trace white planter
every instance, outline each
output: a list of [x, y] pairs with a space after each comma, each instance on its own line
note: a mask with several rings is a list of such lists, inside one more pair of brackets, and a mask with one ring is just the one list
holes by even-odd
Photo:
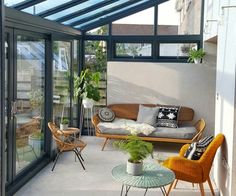
[[37, 157], [39, 157], [43, 148], [44, 144], [44, 140], [42, 139], [32, 137], [32, 135], [29, 135], [28, 138], [28, 144], [33, 148], [35, 153], [36, 153]]
[[60, 124], [60, 130], [64, 130], [68, 129], [68, 124]]
[[201, 59], [197, 58], [199, 59], [194, 59], [194, 63], [196, 64], [200, 64], [201, 63]]
[[141, 175], [143, 171], [143, 162], [137, 163], [132, 163], [128, 161], [127, 162], [127, 168], [126, 170], [128, 174], [136, 176]]
[[94, 100], [88, 98], [84, 98], [82, 101], [82, 103], [85, 109], [86, 108], [92, 108], [94, 104]]

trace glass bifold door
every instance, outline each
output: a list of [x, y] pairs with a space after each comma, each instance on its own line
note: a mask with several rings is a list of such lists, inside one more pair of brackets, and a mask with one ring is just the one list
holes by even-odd
[[44, 133], [44, 114], [45, 102], [44, 98], [45, 90], [45, 53], [46, 39], [42, 36], [15, 31], [8, 29], [6, 34], [5, 45], [5, 107], [6, 115], [5, 119], [6, 129], [6, 146], [5, 150], [6, 164], [6, 180], [8, 183], [12, 183], [18, 174], [24, 173], [27, 168], [35, 163], [45, 154], [44, 141], [45, 134]]

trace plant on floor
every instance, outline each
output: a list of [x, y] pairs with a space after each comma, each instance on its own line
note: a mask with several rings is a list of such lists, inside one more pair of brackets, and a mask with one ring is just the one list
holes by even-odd
[[153, 151], [153, 147], [152, 143], [143, 141], [141, 138], [135, 135], [131, 135], [133, 136], [128, 136], [126, 140], [124, 140], [116, 141], [112, 144], [116, 147], [125, 152], [129, 153], [129, 157], [130, 156], [127, 163], [127, 171], [129, 174], [136, 175], [140, 175], [142, 172], [142, 161], [150, 155], [152, 155]]
[[188, 57], [188, 62], [193, 63], [200, 63], [202, 58], [205, 56], [205, 53], [203, 49], [201, 48], [197, 50], [198, 49], [192, 48], [194, 49], [190, 49], [188, 53], [189, 59]]

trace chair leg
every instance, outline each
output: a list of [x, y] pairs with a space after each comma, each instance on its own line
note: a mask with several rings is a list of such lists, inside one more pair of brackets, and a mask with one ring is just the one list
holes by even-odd
[[74, 150], [76, 150], [80, 157], [83, 162], [84, 160], [81, 154], [77, 148]]
[[103, 151], [109, 139], [110, 138], [106, 138], [104, 142], [102, 147], [102, 151]]
[[177, 185], [178, 181], [178, 179], [176, 179], [174, 183], [173, 189], [174, 188], [175, 189]]
[[194, 183], [192, 183], [192, 187], [194, 187]]
[[174, 182], [171, 183], [168, 190], [166, 194], [168, 196], [170, 192], [174, 186], [177, 182], [175, 182], [179, 180], [175, 179]]
[[76, 150], [73, 150], [77, 156], [78, 159], [80, 163], [84, 170], [85, 170], [85, 168], [81, 160], [79, 155]]
[[58, 153], [54, 162], [54, 163], [53, 167], [51, 171], [53, 171], [57, 162], [59, 157], [61, 153], [62, 152], [58, 152]]
[[215, 196], [214, 190], [210, 179], [210, 176], [207, 180], [208, 183], [213, 196]]
[[199, 183], [201, 194], [201, 196], [205, 196], [203, 183]]

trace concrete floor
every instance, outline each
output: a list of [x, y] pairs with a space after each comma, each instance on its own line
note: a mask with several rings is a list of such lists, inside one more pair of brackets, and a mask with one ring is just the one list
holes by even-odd
[[[79, 162], [74, 162], [74, 153], [65, 153], [60, 157], [53, 173], [51, 172], [52, 162], [38, 174], [15, 194], [15, 196], [65, 196], [63, 195], [72, 196], [111, 196], [120, 195], [121, 185], [113, 180], [111, 173], [112, 168], [118, 164], [125, 163], [127, 159], [127, 155], [113, 148], [112, 142], [108, 143], [104, 151], [101, 151], [101, 144], [103, 139], [95, 137], [83, 137], [82, 139], [87, 142], [87, 146], [84, 150], [82, 154], [85, 161], [84, 163], [87, 170], [83, 170]], [[176, 154], [180, 150], [181, 145], [165, 143], [156, 143], [155, 148], [154, 159], [148, 158], [150, 159], [144, 161], [155, 162], [155, 157], [162, 156], [168, 156]], [[179, 182], [177, 188], [172, 191], [170, 195], [183, 196], [199, 196], [200, 192], [196, 184], [194, 188], [190, 183], [184, 182]], [[130, 188], [129, 196], [140, 196], [144, 194], [144, 189]], [[146, 196], [161, 196], [162, 194], [159, 189], [152, 189], [147, 192]], [[211, 195], [208, 185], [204, 184], [206, 196]], [[217, 189], [215, 188], [216, 195], [218, 195]]]

